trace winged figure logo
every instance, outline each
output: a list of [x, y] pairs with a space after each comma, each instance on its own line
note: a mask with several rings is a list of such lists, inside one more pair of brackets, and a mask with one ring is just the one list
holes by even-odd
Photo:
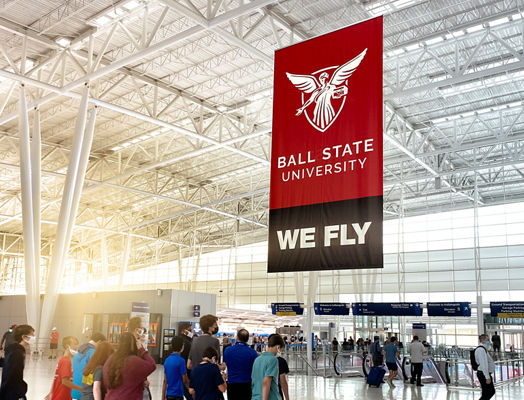
[[[297, 109], [296, 116], [300, 116], [303, 112], [307, 119], [312, 126], [319, 131], [324, 132], [328, 129], [338, 116], [343, 108], [348, 90], [346, 82], [362, 61], [367, 51], [367, 47], [358, 55], [341, 66], [328, 67], [317, 71], [309, 75], [305, 75], [286, 73], [288, 78], [294, 86], [302, 92], [302, 106]], [[314, 103], [313, 116], [308, 113], [308, 107]], [[336, 105], [338, 109], [336, 112], [331, 100], [338, 100]], [[330, 77], [329, 72], [334, 69], [335, 70]], [[311, 94], [307, 100], [306, 99], [306, 94]]]

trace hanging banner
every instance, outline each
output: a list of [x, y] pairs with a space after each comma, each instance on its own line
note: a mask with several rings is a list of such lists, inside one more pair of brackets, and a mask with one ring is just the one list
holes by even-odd
[[417, 302], [415, 303], [410, 303], [405, 302], [401, 303], [352, 303], [352, 314], [361, 316], [365, 315], [370, 316], [422, 316], [422, 311], [421, 304]]
[[268, 272], [278, 272], [370, 268], [383, 268], [382, 227], [383, 211], [382, 108], [382, 18], [378, 17], [280, 50], [275, 53], [274, 92], [269, 229]]
[[492, 317], [505, 318], [524, 318], [524, 302], [490, 302], [490, 309]]
[[303, 309], [303, 304], [299, 303], [271, 303], [272, 313], [273, 315], [282, 316], [290, 316], [303, 315], [304, 307]]
[[441, 303], [427, 302], [427, 310], [428, 316], [438, 316], [461, 317], [471, 317], [471, 303], [467, 302], [455, 302]]
[[314, 311], [316, 315], [350, 315], [350, 303], [314, 303]]

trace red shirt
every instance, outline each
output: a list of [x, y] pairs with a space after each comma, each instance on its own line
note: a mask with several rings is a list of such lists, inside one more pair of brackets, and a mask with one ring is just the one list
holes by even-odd
[[55, 374], [53, 383], [51, 400], [70, 400], [71, 398], [72, 389], [67, 387], [62, 384], [62, 378], [72, 379], [73, 374], [72, 371], [72, 362], [67, 356], [63, 356], [59, 361]]
[[59, 335], [58, 331], [53, 331], [52, 330], [51, 335], [50, 343], [54, 344], [58, 344]]

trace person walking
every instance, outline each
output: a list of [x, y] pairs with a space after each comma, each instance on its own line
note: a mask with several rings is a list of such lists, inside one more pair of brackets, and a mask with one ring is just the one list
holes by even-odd
[[29, 350], [30, 346], [34, 345], [36, 339], [34, 329], [29, 325], [18, 325], [13, 332], [13, 337], [14, 343], [11, 343], [5, 350], [5, 356], [4, 365], [2, 371], [2, 379], [0, 385], [0, 399], [5, 400], [13, 400], [26, 399], [27, 385], [23, 378], [23, 373], [25, 365], [25, 357]]
[[162, 393], [162, 399], [171, 400], [183, 400], [184, 396], [184, 388], [189, 386], [189, 380], [187, 376], [186, 361], [180, 356], [184, 348], [184, 340], [178, 336], [172, 339], [170, 348], [171, 352], [170, 356], [164, 361], [164, 377]]
[[279, 393], [282, 399], [283, 400], [290, 400], [288, 387], [287, 376], [289, 372], [289, 367], [287, 362], [282, 356], [277, 356], [279, 369]]
[[251, 378], [252, 382], [252, 400], [282, 400], [280, 395], [278, 386], [279, 380], [279, 368], [277, 356], [278, 353], [286, 347], [282, 338], [279, 334], [271, 334], [268, 339], [268, 346], [267, 351], [261, 354], [254, 362]]
[[155, 362], [143, 346], [141, 340], [137, 340], [135, 336], [129, 332], [125, 332], [121, 337], [118, 349], [105, 363], [103, 369], [103, 382], [107, 390], [105, 400], [143, 400], [144, 381], [156, 368]]
[[410, 353], [412, 369], [413, 373], [411, 377], [410, 382], [412, 384], [416, 383], [417, 386], [424, 386], [421, 381], [423, 369], [423, 358], [427, 355], [427, 351], [424, 345], [419, 341], [419, 336], [415, 335], [411, 344], [410, 343], [409, 353]]
[[7, 347], [16, 342], [14, 338], [14, 329], [16, 328], [16, 324], [10, 326], [8, 330], [4, 333], [0, 344], [0, 350], [8, 349], [7, 348]]
[[[202, 360], [202, 353], [209, 347], [213, 347], [217, 352], [217, 361], [220, 362], [220, 342], [215, 336], [218, 332], [218, 318], [213, 315], [209, 314], [201, 317], [200, 320], [200, 326], [203, 332], [201, 336], [194, 338], [191, 346], [191, 350], [189, 354], [189, 359], [187, 365], [187, 369], [192, 369], [192, 366], [199, 365]], [[225, 369], [224, 365], [221, 369]]]
[[58, 346], [59, 340], [59, 333], [56, 327], [53, 327], [50, 334], [50, 354], [49, 359], [56, 359], [57, 357]]
[[[191, 376], [191, 369], [187, 368], [187, 361], [188, 361], [191, 348], [192, 340], [193, 337], [192, 326], [190, 323], [182, 323], [179, 327], [179, 336], [183, 341], [184, 346], [180, 356], [185, 360], [188, 380]], [[184, 396], [186, 400], [193, 400], [192, 395], [188, 392], [188, 387], [184, 386]]]
[[103, 385], [103, 378], [102, 374], [103, 366], [105, 363], [114, 352], [112, 345], [106, 341], [102, 341], [97, 344], [95, 351], [83, 371], [81, 400], [103, 400], [105, 396], [105, 388]]
[[235, 344], [224, 350], [224, 361], [227, 367], [228, 375], [227, 383], [228, 391], [228, 400], [236, 400], [251, 399], [251, 375], [254, 361], [258, 357], [258, 353], [248, 345], [249, 333], [246, 329], [240, 329], [237, 333]]
[[70, 400], [72, 391], [74, 389], [78, 391], [82, 391], [82, 387], [73, 383], [73, 375], [72, 360], [77, 351], [79, 343], [77, 338], [72, 336], [67, 336], [62, 341], [62, 345], [64, 349], [64, 354], [59, 360], [55, 373], [51, 390], [45, 398], [47, 400]]
[[501, 347], [501, 338], [498, 334], [496, 330], [493, 336], [492, 334], [491, 342], [492, 342], [493, 351], [497, 353], [500, 353]]
[[475, 360], [478, 366], [477, 372], [477, 376], [482, 388], [482, 394], [479, 400], [490, 400], [495, 394], [495, 390], [492, 375], [495, 371], [495, 365], [493, 360], [488, 351], [490, 343], [488, 334], [480, 334], [479, 339], [480, 345], [475, 349], [474, 354]]
[[202, 354], [201, 362], [193, 368], [189, 386], [189, 390], [195, 400], [219, 400], [223, 399], [223, 393], [227, 391], [226, 376], [221, 375], [218, 363], [218, 353], [214, 347], [208, 347]]
[[355, 342], [351, 335], [348, 340], [349, 347], [349, 351], [354, 351], [355, 347]]
[[[89, 362], [95, 351], [97, 344], [101, 342], [106, 340], [105, 336], [100, 333], [96, 332], [91, 335], [91, 338], [89, 342], [81, 345], [78, 349], [78, 352], [74, 356], [72, 361], [73, 373], [73, 383], [78, 386], [82, 388], [83, 382], [83, 373], [86, 366]], [[71, 394], [72, 399], [79, 400], [82, 395], [81, 391], [74, 389]]]
[[373, 366], [380, 366], [384, 364], [382, 349], [380, 345], [380, 337], [378, 336], [374, 336], [374, 341], [370, 346], [370, 350], [369, 352], [372, 358], [372, 362]]
[[397, 376], [398, 372], [397, 360], [399, 356], [399, 352], [396, 345], [397, 341], [397, 337], [391, 337], [388, 343], [384, 347], [384, 355], [387, 367], [389, 371], [389, 375], [387, 381], [391, 388], [394, 388], [393, 380]]
[[335, 336], [332, 341], [332, 349], [334, 353], [337, 353], [338, 351], [339, 342], [337, 340]]

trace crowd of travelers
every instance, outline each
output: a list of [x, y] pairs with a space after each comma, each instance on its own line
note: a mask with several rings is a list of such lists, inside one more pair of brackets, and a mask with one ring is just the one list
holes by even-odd
[[[223, 338], [222, 345], [216, 335], [218, 331], [218, 318], [209, 314], [200, 318], [201, 335], [193, 336], [192, 325], [188, 323], [180, 325], [178, 335], [170, 342], [170, 354], [164, 361], [164, 371], [162, 391], [162, 400], [223, 400], [226, 391], [228, 400], [250, 399], [257, 400], [290, 400], [286, 376], [289, 372], [287, 361], [278, 355], [287, 346], [280, 334], [273, 334], [266, 338], [256, 338], [245, 329], [240, 329], [233, 341]], [[81, 344], [75, 336], [65, 336], [61, 341], [63, 352], [58, 360], [53, 380], [45, 400], [147, 400], [152, 399], [148, 378], [157, 368], [155, 361], [147, 351], [146, 330], [140, 317], [129, 319], [126, 332], [121, 335], [118, 346], [112, 346], [103, 334], [94, 331], [87, 343]], [[26, 356], [35, 346], [36, 341], [34, 328], [25, 324], [11, 327], [2, 340], [2, 347], [5, 351], [0, 388], [0, 400], [15, 400], [26, 399], [28, 386], [24, 379], [24, 371]], [[59, 333], [54, 327], [50, 335], [53, 343], [50, 359], [56, 358]]]

